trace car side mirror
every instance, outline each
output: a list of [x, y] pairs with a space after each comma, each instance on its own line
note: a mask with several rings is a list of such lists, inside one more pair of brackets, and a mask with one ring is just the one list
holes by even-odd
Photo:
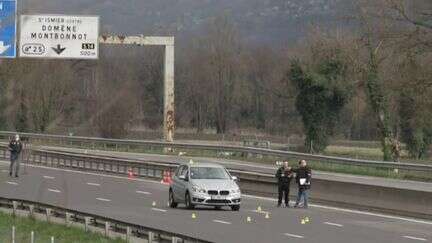
[[238, 181], [237, 182], [241, 180], [236, 176], [232, 176], [232, 180], [234, 181]]

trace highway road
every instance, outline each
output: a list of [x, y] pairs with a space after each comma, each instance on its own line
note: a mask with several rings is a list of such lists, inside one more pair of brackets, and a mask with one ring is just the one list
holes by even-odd
[[[45, 203], [58, 205], [67, 208], [114, 218], [125, 221], [198, 237], [215, 242], [228, 243], [257, 242], [345, 242], [355, 243], [376, 242], [432, 242], [432, 222], [392, 216], [313, 205], [308, 210], [287, 208], [276, 208], [274, 199], [245, 196], [239, 213], [228, 210], [217, 210], [206, 208], [187, 210], [182, 207], [173, 210], [167, 206], [168, 186], [155, 181], [121, 177], [66, 170], [58, 168], [46, 168], [30, 164], [18, 179], [9, 177], [7, 169], [8, 162], [0, 162], [0, 196], [37, 201]], [[309, 222], [301, 223], [308, 216]], [[256, 209], [261, 206], [261, 213]], [[196, 218], [192, 218], [192, 214], [196, 214]], [[265, 218], [268, 212], [269, 218]]]
[[[73, 148], [57, 147], [51, 147], [45, 146], [41, 148], [55, 151], [66, 152], [83, 153], [100, 156], [106, 156], [127, 159], [168, 163], [188, 163], [190, 159], [203, 162], [217, 162], [231, 169], [249, 171], [270, 174], [274, 174], [277, 168], [276, 165], [258, 163], [235, 160], [215, 158], [202, 158], [183, 156], [164, 155], [123, 152], [96, 150], [89, 150]], [[364, 176], [343, 174], [318, 171], [313, 171], [313, 177], [326, 180], [342, 182], [346, 182], [387, 187], [392, 187], [402, 189], [415, 190], [428, 192], [432, 192], [432, 183], [428, 182], [423, 182], [404, 180]], [[298, 166], [292, 163], [291, 166]]]

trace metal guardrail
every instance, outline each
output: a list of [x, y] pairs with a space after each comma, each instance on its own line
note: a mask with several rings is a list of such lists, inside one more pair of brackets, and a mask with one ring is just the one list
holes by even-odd
[[[303, 159], [312, 161], [336, 164], [378, 168], [391, 169], [398, 169], [407, 171], [424, 172], [432, 172], [432, 165], [412, 163], [389, 162], [381, 161], [365, 160], [318, 155], [287, 151], [269, 149], [238, 146], [226, 145], [219, 145], [183, 143], [171, 143], [156, 141], [135, 140], [117, 139], [108, 139], [91, 137], [69, 136], [53, 135], [29, 133], [20, 133], [21, 137], [27, 138], [33, 141], [38, 140], [49, 142], [55, 142], [61, 145], [72, 145], [77, 142], [82, 147], [83, 144], [88, 144], [90, 148], [94, 148], [101, 144], [104, 148], [111, 147], [118, 148], [122, 146], [133, 147], [157, 148], [170, 149], [181, 149], [205, 151], [214, 151], [218, 153], [223, 152], [229, 152], [245, 154], [258, 154], [282, 158]], [[0, 137], [9, 137], [14, 135], [14, 132], [0, 131]]]
[[37, 214], [49, 222], [63, 223], [67, 225], [78, 224], [83, 225], [86, 232], [87, 230], [102, 232], [106, 237], [122, 235], [127, 242], [130, 242], [132, 237], [148, 241], [150, 243], [154, 242], [191, 243], [210, 243], [209, 241], [181, 234], [166, 231], [154, 228], [122, 221], [89, 213], [69, 209], [43, 203], [19, 199], [0, 197], [0, 207], [11, 211], [13, 215], [17, 215], [18, 213], [33, 217]]

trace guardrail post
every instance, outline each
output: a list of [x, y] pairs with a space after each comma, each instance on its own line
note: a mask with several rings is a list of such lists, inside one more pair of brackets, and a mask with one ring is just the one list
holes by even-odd
[[109, 234], [110, 224], [107, 220], [105, 223], [105, 236], [108, 237], [109, 237]]
[[128, 225], [126, 228], [126, 242], [130, 242], [131, 230], [131, 229]]
[[12, 203], [13, 209], [13, 214], [15, 217], [16, 214], [18, 203], [17, 201], [13, 201]]
[[178, 239], [180, 239], [174, 236], [172, 238], [172, 243], [178, 243]]
[[34, 205], [29, 205], [29, 216], [32, 217], [34, 216]]
[[47, 222], [50, 222], [51, 210], [52, 209], [46, 208], [46, 218]]
[[90, 217], [84, 217], [85, 224], [84, 222], [85, 228], [86, 233], [88, 230], [90, 219]]
[[51, 243], [54, 243], [54, 236], [52, 236], [51, 239]]
[[154, 233], [150, 231], [148, 233], [148, 243], [153, 243], [154, 235]]
[[67, 226], [70, 224], [71, 218], [71, 214], [67, 212], [65, 214], [65, 222]]
[[12, 243], [15, 243], [15, 226], [12, 226]]
[[31, 234], [30, 243], [34, 243], [34, 231], [31, 231]]

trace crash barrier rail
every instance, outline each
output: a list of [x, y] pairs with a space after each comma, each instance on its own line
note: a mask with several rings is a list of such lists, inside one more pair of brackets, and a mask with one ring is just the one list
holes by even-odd
[[[314, 178], [311, 196], [312, 201], [332, 205], [383, 212], [428, 219], [432, 219], [432, 208], [429, 203], [432, 202], [432, 192], [428, 191], [416, 190], [369, 184], [365, 184], [353, 182], [345, 182], [329, 179]], [[169, 172], [170, 176], [178, 165], [174, 160], [172, 163], [164, 163], [148, 161], [95, 156], [91, 155], [76, 154], [64, 152], [56, 152], [37, 149], [32, 149], [26, 158], [22, 158], [22, 165], [24, 166], [28, 163], [44, 166], [66, 168], [73, 170], [82, 170], [87, 172], [113, 174], [125, 176], [131, 176], [144, 177], [157, 180], [164, 181], [164, 176]], [[239, 184], [243, 192], [253, 195], [275, 197], [277, 194], [277, 189], [276, 180], [273, 174], [268, 174], [239, 170], [234, 170], [230, 169], [229, 171], [240, 179]], [[5, 159], [10, 158], [6, 146], [0, 146], [0, 156]], [[295, 197], [295, 185], [291, 192]]]
[[[413, 163], [407, 163], [379, 161], [355, 159], [330, 156], [317, 155], [295, 152], [269, 149], [238, 146], [226, 145], [220, 145], [181, 143], [172, 143], [156, 141], [133, 140], [115, 139], [108, 139], [91, 137], [69, 136], [53, 135], [29, 133], [20, 133], [21, 137], [35, 141], [43, 141], [47, 143], [54, 143], [61, 145], [78, 145], [82, 148], [85, 143], [90, 148], [102, 147], [107, 148], [114, 148], [117, 150], [121, 147], [125, 147], [148, 148], [152, 149], [157, 148], [165, 150], [180, 149], [203, 151], [212, 151], [218, 154], [232, 154], [239, 153], [243, 155], [257, 154], [286, 159], [286, 158], [295, 159], [304, 159], [312, 161], [335, 164], [386, 169], [419, 172], [432, 172], [432, 165]], [[0, 131], [0, 137], [6, 138], [14, 135], [14, 132]]]
[[111, 218], [101, 216], [90, 213], [69, 209], [44, 203], [20, 199], [0, 197], [0, 208], [9, 212], [13, 215], [26, 216], [38, 219], [42, 219], [50, 222], [83, 227], [85, 231], [89, 231], [101, 233], [107, 237], [116, 237], [120, 236], [128, 242], [137, 242], [134, 239], [146, 240], [150, 243], [154, 242], [191, 243], [210, 243], [209, 241], [185, 235], [127, 222]]

